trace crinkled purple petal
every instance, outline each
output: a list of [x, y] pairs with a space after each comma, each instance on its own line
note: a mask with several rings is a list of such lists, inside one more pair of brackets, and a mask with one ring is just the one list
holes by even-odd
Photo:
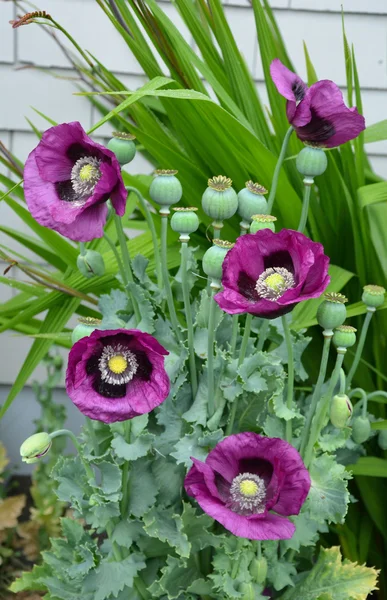
[[287, 117], [290, 123], [291, 123], [295, 113], [297, 104], [304, 98], [308, 87], [299, 76], [291, 71], [277, 58], [273, 60], [270, 66], [270, 73], [273, 81], [276, 86], [279, 93], [288, 100], [287, 105]]
[[[130, 419], [135, 416], [149, 412], [164, 401], [169, 394], [170, 382], [164, 367], [164, 356], [169, 353], [150, 335], [137, 330], [122, 330], [95, 330], [90, 336], [81, 339], [71, 348], [66, 376], [66, 389], [69, 396], [82, 413], [94, 419], [109, 423]], [[89, 359], [100, 352], [104, 342], [104, 338], [109, 338], [109, 343], [116, 338], [120, 341], [125, 340], [128, 347], [138, 355], [139, 368], [133, 379], [126, 384], [126, 389], [124, 397], [107, 397], [99, 393], [93, 385], [95, 373], [87, 373], [87, 366]], [[149, 376], [143, 378], [141, 368], [141, 357], [138, 352], [142, 352], [151, 366], [151, 372]]]
[[69, 123], [64, 123], [50, 128], [44, 132], [40, 142], [36, 149], [36, 160], [40, 175], [45, 181], [53, 183], [69, 180], [75, 161], [68, 151], [72, 147], [82, 145], [84, 132], [82, 127], [79, 122], [73, 122]]

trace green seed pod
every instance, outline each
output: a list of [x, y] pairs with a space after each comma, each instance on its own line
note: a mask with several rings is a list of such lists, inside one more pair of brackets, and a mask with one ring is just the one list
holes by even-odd
[[376, 308], [380, 307], [384, 302], [385, 292], [385, 288], [377, 285], [367, 285], [363, 287], [362, 301], [367, 307]]
[[259, 584], [263, 584], [265, 581], [267, 576], [268, 566], [267, 561], [265, 557], [261, 556], [261, 558], [254, 558], [251, 562], [249, 566], [249, 570], [250, 574], [253, 579], [253, 581]]
[[341, 429], [346, 426], [353, 412], [353, 408], [349, 398], [346, 394], [338, 394], [333, 397], [331, 404], [330, 411], [330, 420], [333, 426], [337, 428]]
[[335, 329], [333, 337], [333, 342], [337, 348], [348, 348], [352, 346], [356, 343], [356, 331], [357, 331], [354, 327], [347, 325], [340, 325]]
[[181, 241], [188, 240], [190, 234], [196, 232], [199, 226], [199, 219], [196, 213], [197, 209], [196, 207], [178, 207], [174, 209], [174, 213], [172, 216], [170, 223], [172, 230], [180, 234], [181, 238], [180, 237]]
[[33, 435], [26, 439], [23, 443], [20, 448], [20, 454], [23, 462], [30, 464], [38, 462], [40, 458], [41, 458], [49, 452], [52, 443], [51, 438], [49, 434], [45, 432], [41, 432]]
[[88, 336], [96, 329], [100, 326], [101, 322], [99, 319], [95, 319], [90, 317], [81, 317], [78, 319], [79, 323], [75, 327], [71, 335], [71, 340], [73, 344], [74, 344], [81, 339]]
[[161, 206], [165, 206], [168, 207], [179, 202], [183, 194], [182, 185], [175, 175], [179, 172], [176, 170], [156, 170], [155, 173], [156, 177], [152, 181], [149, 192], [152, 200]]
[[383, 450], [387, 450], [387, 430], [381, 430], [378, 435], [378, 443], [379, 447]]
[[328, 163], [326, 153], [321, 148], [305, 146], [298, 155], [296, 161], [296, 165], [299, 172], [306, 177], [312, 179], [316, 176], [321, 175], [326, 169]]
[[348, 300], [345, 296], [339, 293], [328, 293], [324, 295], [324, 301], [319, 306], [317, 312], [317, 320], [320, 326], [325, 330], [332, 330], [343, 324], [346, 318], [346, 309], [345, 304]]
[[105, 266], [104, 261], [102, 255], [98, 252], [91, 250], [86, 250], [85, 254], [80, 254], [77, 259], [77, 265], [79, 270], [83, 276], [87, 278], [91, 278], [95, 276], [100, 276], [104, 275], [105, 271]]
[[246, 224], [249, 225], [253, 215], [260, 214], [267, 214], [267, 202], [263, 195], [268, 193], [265, 188], [259, 184], [251, 181], [247, 181], [244, 187], [238, 194], [238, 213]]
[[216, 176], [208, 180], [208, 186], [202, 197], [202, 207], [205, 213], [215, 221], [222, 221], [230, 218], [235, 214], [238, 209], [238, 197], [235, 191], [232, 187], [232, 180], [224, 176]]
[[275, 222], [277, 218], [271, 215], [261, 214], [257, 214], [252, 216], [252, 221], [250, 227], [250, 233], [255, 233], [263, 229], [269, 229], [275, 233]]
[[208, 277], [215, 279], [220, 281], [222, 277], [222, 267], [224, 259], [227, 253], [227, 252], [235, 245], [231, 243], [224, 240], [213, 240], [213, 246], [208, 249], [205, 253], [202, 260], [202, 264], [203, 270]]
[[131, 162], [135, 156], [136, 152], [136, 146], [134, 142], [135, 136], [129, 133], [123, 132], [113, 132], [113, 136], [107, 144], [107, 148], [115, 154], [117, 159], [121, 166], [121, 167]]
[[355, 418], [352, 424], [352, 439], [356, 442], [354, 443], [360, 444], [366, 442], [370, 436], [371, 432], [371, 425], [368, 418], [360, 416]]

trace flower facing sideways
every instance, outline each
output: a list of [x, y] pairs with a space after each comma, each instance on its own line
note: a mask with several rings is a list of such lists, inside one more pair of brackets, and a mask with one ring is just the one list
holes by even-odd
[[229, 436], [219, 443], [209, 454], [204, 463], [193, 458], [193, 464], [185, 480], [185, 488], [188, 494], [196, 499], [202, 510], [219, 522], [234, 535], [245, 538], [257, 540], [274, 540], [291, 538], [295, 530], [294, 524], [286, 517], [298, 514], [309, 492], [310, 486], [310, 477], [297, 450], [285, 441], [278, 438], [267, 438], [254, 433], [247, 432]]
[[227, 254], [223, 263], [222, 291], [215, 295], [215, 299], [221, 309], [230, 314], [249, 313], [263, 318], [272, 319], [287, 313], [299, 302], [320, 296], [329, 283], [328, 269], [329, 259], [324, 253], [323, 245], [314, 242], [300, 232], [284, 229], [276, 234], [269, 229], [264, 229], [252, 234], [247, 234], [238, 238], [234, 246]]
[[170, 382], [164, 367], [164, 356], [169, 353], [149, 334], [136, 330], [94, 330], [88, 337], [84, 337], [75, 343], [70, 352], [66, 378], [66, 389], [70, 398], [83, 414], [93, 419], [109, 423], [126, 420], [151, 411], [168, 397], [170, 386]]
[[344, 103], [343, 95], [337, 85], [329, 80], [318, 81], [309, 88], [298, 75], [294, 73], [284, 66], [279, 59], [274, 59], [270, 67], [271, 76], [279, 93], [287, 99], [287, 117], [289, 122], [294, 128], [299, 139], [307, 144], [324, 147], [335, 147], [345, 143], [357, 137], [365, 128], [365, 121], [363, 116], [359, 114], [356, 108], [348, 108]]
[[120, 166], [114, 153], [89, 138], [78, 121], [57, 125], [47, 130], [38, 145], [29, 155], [24, 170], [24, 188], [27, 205], [33, 217], [42, 225], [56, 231], [73, 240], [84, 242], [103, 236], [103, 228], [106, 221], [108, 209], [106, 202], [109, 198], [115, 211], [119, 216], [124, 216], [127, 194], [121, 175]]

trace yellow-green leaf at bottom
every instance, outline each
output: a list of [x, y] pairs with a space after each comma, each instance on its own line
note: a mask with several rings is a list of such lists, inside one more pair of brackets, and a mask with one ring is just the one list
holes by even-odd
[[366, 600], [371, 591], [376, 589], [378, 570], [357, 564], [342, 558], [339, 547], [333, 547], [329, 549], [321, 549], [317, 563], [303, 580], [280, 597], [280, 600]]

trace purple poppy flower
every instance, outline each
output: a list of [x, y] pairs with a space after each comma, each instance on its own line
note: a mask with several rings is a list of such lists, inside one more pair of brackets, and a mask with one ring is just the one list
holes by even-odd
[[73, 240], [84, 242], [102, 237], [108, 210], [106, 202], [110, 197], [114, 209], [119, 216], [124, 216], [127, 194], [121, 175], [120, 166], [113, 152], [95, 142], [88, 136], [78, 122], [59, 124], [45, 131], [40, 142], [30, 154], [25, 165], [24, 174], [24, 188], [27, 205], [33, 217], [42, 225], [56, 231]]
[[88, 336], [84, 337], [75, 343], [70, 351], [66, 379], [66, 390], [70, 398], [83, 414], [93, 419], [109, 423], [126, 420], [151, 411], [168, 397], [170, 386], [170, 382], [164, 367], [164, 357], [168, 352], [154, 337], [138, 330], [117, 329], [119, 330], [95, 330]]
[[259, 540], [290, 539], [296, 530], [294, 524], [285, 517], [298, 514], [309, 492], [310, 486], [310, 477], [297, 450], [284, 440], [277, 438], [268, 438], [250, 432], [228, 436], [211, 451], [204, 462], [192, 458], [194, 464], [185, 478], [185, 488], [188, 494], [196, 499], [203, 510], [235, 535], [244, 538]]
[[330, 281], [328, 274], [329, 257], [325, 256], [323, 246], [319, 243], [314, 242], [300, 232], [284, 229], [276, 234], [269, 229], [264, 229], [252, 234], [247, 234], [238, 238], [234, 246], [227, 254], [223, 263], [222, 290], [214, 297], [221, 309], [230, 314], [249, 313], [263, 318], [272, 319], [290, 312], [295, 305], [301, 301], [321, 296]]
[[294, 128], [299, 139], [307, 144], [324, 147], [335, 147], [345, 143], [357, 137], [365, 128], [365, 121], [363, 116], [358, 113], [357, 108], [349, 108], [345, 105], [342, 93], [336, 84], [329, 80], [320, 80], [309, 88], [300, 77], [284, 66], [279, 59], [274, 59], [270, 67], [271, 76], [280, 94], [287, 99], [287, 117], [289, 122]]

